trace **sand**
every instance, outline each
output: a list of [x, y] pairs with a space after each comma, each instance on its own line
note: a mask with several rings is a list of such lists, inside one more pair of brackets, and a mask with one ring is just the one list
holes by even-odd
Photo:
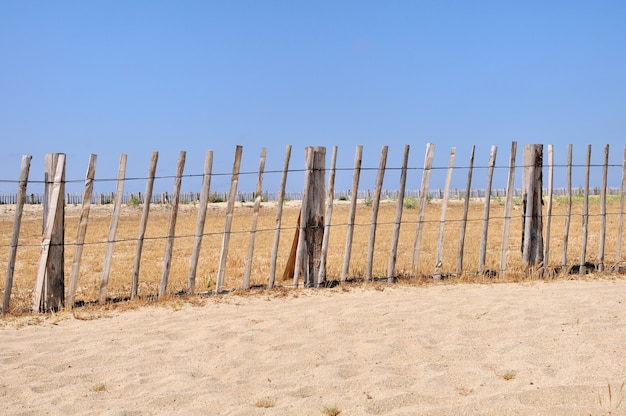
[[618, 403], [626, 394], [618, 389], [626, 379], [626, 280], [594, 280], [493, 284], [442, 284], [417, 287], [396, 285], [364, 288], [289, 291], [284, 297], [262, 295], [243, 297], [230, 295], [207, 300], [203, 305], [149, 306], [130, 311], [112, 312], [93, 320], [51, 317], [34, 325], [18, 327], [5, 323], [1, 331], [0, 413], [6, 415], [323, 415], [339, 409], [341, 415], [578, 415], [626, 414], [626, 404]]

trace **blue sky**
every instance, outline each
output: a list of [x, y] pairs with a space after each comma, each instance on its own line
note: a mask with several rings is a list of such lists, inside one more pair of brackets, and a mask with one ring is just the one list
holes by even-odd
[[[498, 166], [506, 166], [512, 139], [521, 146], [526, 143], [554, 144], [557, 163], [565, 163], [567, 143], [574, 144], [574, 162], [583, 163], [587, 144], [593, 144], [592, 163], [602, 163], [602, 145], [611, 144], [611, 164], [622, 165], [626, 128], [626, 1], [187, 1], [2, 1], [0, 8], [0, 180], [17, 180], [22, 154], [33, 154], [31, 180], [41, 180], [44, 153], [67, 153], [67, 179], [83, 180], [90, 152], [98, 155], [96, 178], [115, 178], [121, 152], [128, 154], [127, 177], [146, 177], [151, 151], [159, 151], [158, 175], [173, 175], [179, 151], [187, 151], [186, 174], [201, 174], [206, 149], [215, 151], [214, 173], [230, 173], [236, 143], [244, 146], [242, 171], [256, 171], [262, 146], [268, 148], [267, 170], [281, 170], [286, 144], [293, 145], [291, 169], [302, 169], [305, 146], [316, 145], [339, 148], [338, 167], [351, 168], [356, 145], [364, 145], [363, 167], [376, 168], [382, 145], [390, 146], [387, 167], [400, 167], [404, 143], [411, 145], [410, 167], [422, 167], [426, 142], [436, 144], [436, 166], [446, 166], [450, 146], [457, 146], [457, 166], [467, 166], [471, 144], [477, 145], [476, 165], [486, 165], [491, 145], [498, 145]], [[419, 188], [421, 171], [410, 172], [407, 188]], [[352, 173], [339, 174], [337, 187], [349, 189]], [[241, 187], [253, 191], [256, 174], [243, 177]], [[214, 189], [228, 189], [228, 176], [214, 178]], [[463, 188], [467, 171], [455, 171], [454, 184]], [[622, 168], [611, 168], [611, 186], [618, 186]], [[288, 189], [301, 190], [302, 181], [295, 175], [289, 178]], [[265, 183], [275, 191], [280, 175], [268, 174]], [[15, 183], [0, 182], [0, 192], [15, 192]], [[129, 182], [126, 190], [144, 190], [144, 181]], [[373, 175], [362, 178], [361, 188], [374, 188]], [[184, 179], [183, 190], [198, 190], [194, 179]], [[398, 188], [394, 175], [387, 175], [384, 188]], [[506, 172], [500, 170], [494, 186], [505, 186]], [[98, 183], [95, 191], [114, 190], [112, 183]], [[441, 184], [444, 172], [434, 174], [434, 185]], [[156, 183], [163, 191], [172, 189], [169, 182]], [[591, 184], [599, 186], [599, 168]]]

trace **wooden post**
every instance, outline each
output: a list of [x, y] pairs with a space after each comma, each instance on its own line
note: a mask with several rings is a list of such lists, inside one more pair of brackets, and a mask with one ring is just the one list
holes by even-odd
[[7, 264], [7, 271], [3, 297], [2, 314], [6, 314], [9, 309], [11, 296], [14, 272], [20, 230], [24, 204], [26, 199], [26, 194], [30, 165], [32, 156], [28, 155], [23, 155], [22, 157], [18, 187], [15, 216]]
[[590, 143], [587, 147], [586, 162], [586, 170], [584, 194], [583, 204], [582, 225], [582, 236], [581, 238], [582, 242], [580, 260], [579, 274], [586, 274], [586, 251], [588, 235], [588, 224], [589, 192], [590, 165], [591, 161], [591, 147]]
[[457, 276], [461, 276], [463, 268], [463, 261], [465, 237], [469, 207], [469, 204], [471, 196], [471, 187], [475, 150], [475, 145], [473, 145], [471, 152], [468, 170], [466, 189], [465, 195], [463, 212], [460, 227], [459, 242], [457, 256], [457, 265], [456, 270]]
[[505, 208], [502, 244], [501, 250], [500, 271], [500, 277], [503, 278], [506, 271], [509, 242], [509, 235], [511, 218], [512, 202], [514, 191], [515, 165], [517, 145], [517, 142], [513, 141], [511, 147], [509, 169], [507, 183]]
[[328, 248], [331, 226], [333, 206], [334, 196], [334, 186], [336, 170], [337, 146], [334, 146], [332, 151], [331, 162], [328, 186], [326, 205], [326, 214], [323, 239], [322, 242], [322, 252], [320, 265], [316, 283], [316, 287], [318, 287], [326, 281], [326, 267]]
[[138, 295], [139, 274], [142, 250], [147, 223], [149, 215], [156, 169], [158, 158], [158, 152], [152, 152], [146, 185], [143, 206], [138, 235], [132, 275], [131, 294], [131, 299], [134, 299]]
[[[572, 203], [572, 144], [568, 144], [567, 165], [566, 171], [567, 179], [567, 197], [567, 204], [565, 218], [565, 222], [563, 240], [563, 248], [561, 264], [564, 268], [567, 264], [567, 259], [568, 239], [570, 226]], [[625, 169], [626, 167], [626, 147], [625, 149]]]
[[209, 150], [206, 151], [203, 178], [198, 211], [194, 240], [190, 262], [190, 266], [188, 278], [188, 294], [195, 294], [195, 283], [198, 263], [206, 219], [206, 214], [209, 198], [213, 157], [213, 151]]
[[[65, 207], [64, 199], [65, 189], [65, 172], [66, 156], [61, 162], [59, 158], [60, 154], [46, 154], [46, 168], [49, 178], [54, 178], [54, 172], [58, 163], [63, 163], [63, 175], [60, 182], [59, 199], [56, 212], [50, 244], [49, 260], [46, 272], [44, 291], [43, 309], [47, 311], [60, 309], [64, 307], [65, 301], [64, 247]], [[54, 185], [48, 181], [46, 185], [47, 195], [46, 201], [50, 206], [50, 187]], [[50, 217], [45, 217], [44, 222], [48, 221]]]
[[268, 283], [268, 288], [273, 288], [275, 283], [276, 269], [281, 229], [283, 205], [284, 201], [286, 184], [289, 167], [290, 158], [292, 146], [287, 144], [283, 166], [283, 170], [277, 202], [277, 211], [275, 231], [271, 257], [270, 272]]
[[316, 284], [315, 279], [320, 273], [324, 224], [325, 174], [325, 157], [326, 151], [325, 147], [307, 147], [305, 151], [306, 163], [306, 175], [305, 192], [303, 196], [298, 249], [294, 279], [298, 276], [300, 270], [304, 264], [304, 287], [310, 287]]
[[537, 144], [524, 145], [524, 169], [523, 182], [525, 205], [523, 220], [523, 240], [522, 261], [528, 269], [543, 262], [542, 210], [542, 187], [543, 145]]
[[624, 203], [626, 192], [626, 145], [624, 148], [624, 153], [622, 171], [622, 177], [620, 191], [620, 207], [618, 229], [617, 245], [616, 249], [615, 262], [618, 266], [621, 262], [621, 255], [622, 237], [624, 221]]
[[491, 191], [493, 174], [496, 161], [497, 147], [492, 145], [491, 149], [488, 167], [487, 184], [486, 184], [484, 208], [482, 234], [481, 239], [479, 263], [478, 264], [478, 272], [483, 273], [485, 268], [486, 260], [487, 243], [490, 208]]
[[418, 218], [418, 224], [414, 246], [412, 262], [412, 272], [414, 276], [418, 276], [418, 269], [421, 246], [421, 241], [425, 215], [425, 210], [427, 202], [428, 189], [434, 154], [434, 144], [430, 143], [427, 143], [423, 169], [420, 196], [420, 202]]
[[245, 289], [250, 289], [250, 278], [253, 258], [258, 216], [261, 204], [262, 194], [262, 188], [263, 176], [266, 158], [267, 149], [262, 147], [255, 195], [255, 201], [253, 210], [251, 227], [248, 250], [246, 258], [242, 288]]
[[356, 209], [358, 197], [358, 190], [362, 159], [362, 154], [363, 146], [358, 145], [356, 149], [355, 155], [353, 175], [352, 190], [350, 201], [350, 207], [347, 230], [344, 261], [341, 276], [341, 282], [345, 282], [348, 276], [351, 255], [352, 243], [354, 228], [354, 224], [356, 213]]
[[75, 247], [70, 275], [70, 282], [67, 299], [67, 306], [70, 310], [74, 305], [75, 295], [78, 285], [80, 270], [80, 264], [82, 256], [82, 252], [86, 233], [93, 189], [97, 156], [91, 153], [85, 181], [85, 187], [82, 199], [82, 205]]
[[387, 278], [389, 283], [395, 282], [395, 268], [397, 257], [397, 250], [399, 239], [400, 229], [403, 210], [404, 197], [405, 191], [410, 145], [405, 144], [404, 149], [401, 173], [396, 208], [392, 238], [387, 274]]
[[[46, 185], [47, 191], [44, 199], [46, 203], [46, 209], [44, 213], [44, 229], [42, 241], [42, 248], [38, 268], [33, 306], [33, 312], [45, 311], [58, 309], [63, 306], [64, 296], [63, 265], [63, 251], [58, 249], [63, 247], [63, 236], [58, 236], [63, 233], [64, 200], [63, 202], [65, 170], [65, 154], [47, 154], [46, 159]], [[50, 173], [53, 166], [55, 171]], [[58, 219], [59, 214], [62, 220]]]
[[180, 199], [180, 191], [186, 156], [186, 151], [181, 151], [179, 155], [172, 198], [169, 224], [163, 263], [162, 276], [159, 291], [159, 298], [164, 297], [166, 293], [172, 258], [176, 224]]
[[600, 231], [598, 259], [598, 265], [597, 269], [599, 273], [604, 271], [605, 250], [606, 230], [606, 208], [607, 186], [608, 165], [609, 153], [609, 145], [606, 143], [604, 150], [604, 159], [602, 173], [602, 186], [601, 190], [600, 213], [601, 226]]
[[451, 147], [447, 173], [440, 217], [440, 223], [437, 250], [437, 260], [434, 273], [432, 278], [441, 279], [441, 274], [444, 246], [444, 237], [445, 221], [451, 180], [453, 171], [456, 147]]
[[368, 252], [366, 274], [366, 280], [371, 280], [373, 271], [373, 262], [375, 246], [375, 242], [377, 223], [381, 193], [384, 177], [386, 166], [386, 162], [388, 151], [388, 146], [382, 146], [379, 164], [376, 181], [374, 196], [372, 203], [372, 214], [368, 247]]
[[117, 227], [118, 226], [120, 213], [123, 194], [127, 156], [126, 154], [121, 154], [118, 172], [117, 185], [114, 205], [105, 254], [103, 269], [101, 277], [99, 296], [99, 302], [102, 304], [106, 302], [106, 296], [114, 246]]
[[237, 193], [237, 189], [242, 153], [242, 146], [236, 145], [235, 158], [233, 166], [230, 189], [227, 203], [226, 214], [220, 260], [218, 268], [218, 273], [216, 281], [215, 293], [218, 294], [221, 290], [224, 283], [230, 236], [232, 226], [234, 206]]
[[549, 144], [548, 147], [548, 193], [547, 197], [546, 226], [546, 234], [544, 248], [544, 257], [543, 261], [544, 267], [549, 267], [550, 232], [552, 215], [553, 195], [553, 172], [554, 164], [553, 149], [553, 145]]

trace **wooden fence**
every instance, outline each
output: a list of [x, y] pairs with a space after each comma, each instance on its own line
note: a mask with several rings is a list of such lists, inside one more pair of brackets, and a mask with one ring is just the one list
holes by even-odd
[[[587, 146], [584, 187], [572, 188], [572, 145], [567, 146], [568, 162], [564, 167], [568, 185], [561, 190], [566, 208], [564, 232], [557, 237], [551, 228], [553, 199], [556, 194], [553, 182], [554, 171], [553, 146], [548, 145], [547, 164], [543, 165], [543, 147], [534, 147], [539, 159], [525, 160], [520, 168], [525, 172], [538, 163], [539, 169], [525, 174], [523, 187], [514, 188], [518, 143], [512, 142], [507, 169], [507, 187], [499, 190], [491, 189], [498, 147], [491, 147], [485, 188], [477, 189], [472, 184], [475, 147], [470, 154], [465, 189], [451, 190], [451, 181], [455, 168], [456, 149], [451, 148], [447, 168], [438, 167], [446, 172], [445, 188], [432, 191], [429, 187], [433, 168], [434, 145], [428, 143], [421, 173], [421, 186], [414, 192], [406, 192], [409, 146], [404, 147], [400, 178], [397, 190], [386, 192], [383, 188], [388, 148], [383, 145], [373, 191], [359, 188], [363, 147], [358, 145], [352, 170], [352, 188], [343, 194], [334, 190], [337, 146], [333, 148], [330, 165], [326, 165], [325, 157], [306, 157], [304, 190], [289, 197], [284, 186], [290, 171], [291, 145], [286, 148], [280, 186], [277, 192], [263, 191], [263, 181], [266, 152], [263, 148], [259, 165], [256, 190], [250, 194], [238, 190], [242, 150], [241, 146], [236, 147], [229, 192], [221, 194], [211, 191], [213, 152], [207, 150], [200, 192], [184, 193], [180, 191], [186, 156], [185, 151], [179, 154], [173, 192], [155, 195], [153, 189], [158, 153], [152, 154], [145, 192], [133, 194], [124, 193], [126, 154], [120, 158], [116, 192], [106, 194], [93, 194], [96, 155], [91, 156], [82, 195], [71, 195], [64, 192], [66, 155], [58, 154], [46, 156], [45, 190], [43, 195], [27, 194], [27, 188], [31, 157], [23, 156], [17, 194], [0, 196], [0, 203], [16, 205], [11, 239], [8, 245], [7, 272], [3, 293], [3, 312], [9, 311], [24, 204], [43, 203], [44, 215], [40, 255], [32, 305], [34, 311], [51, 310], [74, 305], [80, 272], [82, 248], [84, 244], [91, 203], [111, 203], [113, 208], [99, 288], [98, 302], [107, 302], [107, 291], [121, 206], [125, 203], [142, 207], [134, 260], [130, 298], [138, 296], [139, 269], [151, 203], [166, 203], [170, 213], [169, 228], [164, 239], [166, 244], [158, 296], [166, 297], [180, 203], [197, 202], [197, 222], [190, 259], [187, 293], [195, 293], [197, 266], [205, 230], [207, 208], [212, 200], [226, 202], [218, 271], [214, 292], [223, 292], [235, 202], [253, 201], [250, 237], [241, 287], [249, 289], [257, 219], [262, 200], [277, 200], [274, 243], [271, 248], [270, 271], [265, 288], [275, 287], [283, 203], [288, 199], [302, 200], [301, 217], [298, 223], [299, 232], [289, 253], [285, 273], [293, 274], [293, 285], [321, 286], [327, 283], [325, 266], [334, 205], [339, 198], [350, 204], [343, 265], [338, 281], [342, 283], [355, 276], [350, 267], [356, 208], [359, 201], [371, 209], [370, 228], [367, 251], [367, 264], [363, 279], [372, 280], [380, 200], [393, 200], [396, 210], [388, 256], [388, 266], [383, 278], [392, 282], [398, 277], [423, 275], [420, 265], [424, 227], [429, 221], [438, 223], [437, 246], [431, 277], [436, 279], [467, 272], [503, 276], [510, 267], [509, 255], [511, 248], [509, 236], [513, 209], [516, 204], [524, 207], [519, 214], [523, 220], [521, 263], [525, 271], [547, 275], [548, 269], [567, 268], [583, 274], [592, 269], [603, 272], [607, 263], [612, 267], [620, 266], [626, 177], [626, 148], [623, 165], [608, 166], [609, 146], [605, 145], [600, 186], [590, 187], [591, 146]], [[401, 228], [407, 221], [402, 219], [408, 197], [416, 198], [417, 222], [407, 222], [416, 225], [410, 269], [399, 273], [396, 267]], [[483, 205], [480, 239], [473, 243], [480, 247], [477, 268], [468, 270], [464, 263], [469, 203], [479, 196]], [[68, 204], [82, 204], [71, 269], [66, 290], [64, 268], [64, 207]], [[458, 223], [456, 268], [444, 269], [444, 238], [450, 238], [450, 231], [446, 229], [448, 204], [451, 197], [463, 202], [463, 211]], [[488, 267], [487, 257], [490, 220], [494, 218], [490, 203], [498, 197], [504, 205], [502, 236], [498, 267]], [[582, 200], [582, 211], [581, 252], [578, 263], [572, 264], [567, 252], [573, 201], [577, 194]], [[593, 194], [598, 195], [600, 228], [594, 238], [598, 243], [597, 257], [590, 261], [587, 254], [587, 242], [589, 238], [589, 203]], [[615, 257], [609, 262], [605, 261], [606, 219], [609, 215], [615, 218], [617, 239]], [[608, 187], [607, 180], [609, 167], [620, 169], [621, 187]], [[562, 247], [561, 262], [550, 262], [550, 242], [557, 239]], [[426, 211], [433, 198], [438, 200], [439, 221], [427, 220]], [[326, 206], [313, 223], [310, 217], [312, 196]], [[607, 213], [606, 205], [609, 194], [619, 195], [619, 212]], [[547, 168], [548, 186], [543, 188], [542, 173]], [[538, 200], [527, 197], [535, 192]], [[329, 173], [326, 187], [325, 171]]]

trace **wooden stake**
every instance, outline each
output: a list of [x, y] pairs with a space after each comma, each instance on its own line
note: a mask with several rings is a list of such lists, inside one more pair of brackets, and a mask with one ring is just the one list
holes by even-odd
[[553, 149], [553, 145], [549, 144], [548, 147], [548, 185], [547, 206], [546, 217], [547, 215], [546, 224], [546, 234], [544, 246], [544, 256], [543, 263], [544, 267], [549, 267], [549, 255], [550, 245], [551, 225], [553, 198], [553, 172], [554, 164]]
[[[564, 268], [567, 264], [567, 260], [568, 240], [571, 216], [572, 202], [572, 144], [568, 144], [567, 165], [566, 169], [567, 181], [567, 204], [565, 218], [565, 225], [563, 239], [563, 250], [562, 255], [561, 264]], [[625, 152], [625, 168], [626, 166], [626, 150]]]
[[601, 202], [600, 200], [600, 222], [601, 220], [598, 260], [598, 265], [597, 269], [600, 273], [604, 271], [605, 250], [606, 230], [606, 209], [607, 187], [608, 164], [609, 154], [609, 145], [606, 143], [604, 150], [604, 159], [602, 173]]
[[108, 285], [108, 281], [110, 272], [116, 233], [117, 228], [119, 221], [123, 192], [127, 159], [127, 154], [121, 154], [118, 172], [117, 185], [114, 204], [114, 208], [111, 221], [105, 254], [103, 270], [101, 277], [99, 297], [99, 302], [103, 305], [106, 301], [106, 297]]
[[622, 239], [624, 220], [624, 203], [626, 192], [626, 145], [624, 148], [624, 153], [622, 171], [622, 178], [620, 190], [620, 208], [618, 230], [617, 245], [616, 249], [615, 262], [618, 266], [621, 262], [621, 253]]
[[444, 237], [445, 221], [448, 201], [451, 181], [454, 163], [456, 147], [452, 147], [450, 151], [449, 161], [442, 204], [440, 218], [440, 222], [437, 251], [437, 260], [433, 277], [436, 279], [441, 279], [441, 274], [444, 246]]
[[538, 264], [543, 264], [542, 207], [542, 189], [543, 145], [537, 144], [524, 145], [524, 168], [523, 185], [526, 202], [526, 206], [524, 211], [523, 234], [523, 242], [522, 261], [527, 268], [532, 268]]
[[345, 251], [344, 261], [341, 276], [341, 282], [345, 282], [348, 275], [351, 256], [352, 242], [356, 212], [356, 209], [358, 197], [358, 190], [362, 158], [363, 146], [358, 145], [356, 149], [353, 174], [352, 191], [350, 201], [350, 209], [347, 227]]
[[405, 144], [404, 149], [401, 172], [395, 218], [391, 244], [387, 275], [388, 282], [392, 283], [395, 282], [395, 268], [397, 257], [397, 250], [399, 239], [404, 200], [409, 155], [410, 145]]
[[194, 240], [190, 262], [190, 267], [188, 279], [188, 293], [192, 295], [195, 293], [195, 283], [198, 263], [206, 219], [207, 208], [209, 200], [213, 157], [213, 151], [207, 150], [205, 156], [205, 161], [202, 185], [195, 231]]
[[372, 201], [372, 213], [370, 231], [368, 246], [368, 252], [366, 274], [366, 280], [371, 280], [373, 271], [373, 262], [375, 246], [375, 242], [377, 223], [381, 193], [384, 177], [386, 165], [386, 161], [388, 152], [388, 146], [382, 146], [375, 188], [374, 197]]
[[283, 170], [277, 202], [277, 211], [275, 231], [271, 257], [270, 272], [268, 283], [268, 288], [273, 288], [275, 283], [276, 269], [282, 221], [282, 215], [285, 191], [292, 146], [287, 144], [283, 166]]
[[80, 270], [80, 265], [86, 232], [87, 228], [94, 182], [97, 156], [91, 153], [85, 181], [85, 186], [83, 194], [81, 212], [77, 234], [75, 247], [70, 275], [70, 282], [67, 300], [67, 308], [72, 309], [74, 305], [75, 295], [78, 285]]
[[142, 215], [140, 221], [139, 229], [133, 267], [131, 289], [131, 299], [134, 299], [138, 295], [139, 274], [143, 243], [149, 215], [154, 183], [158, 157], [158, 152], [152, 152], [146, 185], [143, 206]]
[[425, 156], [420, 195], [420, 204], [418, 218], [418, 224], [414, 246], [412, 264], [412, 274], [416, 277], [418, 274], [418, 269], [421, 246], [421, 241], [425, 215], [425, 210], [427, 202], [428, 189], [434, 154], [434, 144], [430, 143], [427, 143]]
[[515, 167], [517, 142], [513, 141], [511, 147], [509, 169], [507, 183], [505, 208], [503, 232], [501, 252], [500, 269], [500, 277], [503, 278], [506, 271], [509, 245], [509, 235], [514, 191]]
[[460, 227], [459, 246], [458, 244], [457, 263], [456, 272], [458, 277], [462, 275], [465, 237], [470, 200], [471, 196], [471, 186], [473, 169], [475, 150], [475, 144], [472, 147], [469, 164], [464, 204], [463, 212]]
[[585, 184], [584, 193], [583, 207], [582, 222], [582, 238], [581, 236], [582, 244], [581, 250], [580, 263], [579, 274], [586, 274], [586, 252], [588, 236], [588, 218], [589, 196], [589, 183], [590, 173], [591, 151], [591, 147], [590, 143], [587, 147], [586, 166]]
[[266, 148], [262, 148], [261, 153], [258, 175], [255, 196], [255, 201], [253, 210], [251, 227], [248, 250], [245, 263], [245, 267], [242, 288], [245, 289], [250, 289], [250, 277], [251, 273], [254, 250], [256, 232], [259, 212], [261, 204], [262, 194], [262, 188], [263, 176], [266, 158]]
[[180, 190], [186, 157], [186, 152], [182, 150], [179, 154], [172, 198], [170, 210], [170, 216], [163, 263], [162, 274], [159, 292], [159, 298], [166, 296], [167, 285], [170, 272], [175, 235], [175, 230], [180, 199]]
[[322, 242], [322, 252], [320, 265], [316, 283], [316, 287], [318, 287], [326, 281], [326, 266], [331, 225], [333, 208], [334, 194], [334, 186], [336, 170], [337, 146], [334, 146], [332, 151], [331, 162], [328, 186], [326, 205], [326, 214], [323, 239]]
[[45, 218], [45, 225], [42, 242], [42, 251], [40, 257], [36, 282], [33, 306], [33, 312], [38, 312], [42, 310], [49, 310], [60, 303], [50, 299], [51, 293], [47, 289], [46, 279], [48, 272], [49, 265], [54, 261], [50, 252], [51, 245], [57, 222], [58, 206], [63, 204], [62, 196], [63, 180], [65, 172], [65, 154], [56, 154], [56, 163], [52, 163], [56, 168], [53, 178], [51, 190], [48, 194]]
[[2, 310], [2, 314], [6, 314], [9, 309], [11, 296], [14, 272], [18, 243], [24, 204], [26, 199], [26, 194], [30, 165], [32, 155], [23, 155], [22, 157], [17, 195], [15, 216], [7, 264], [7, 271], [4, 289]]
[[217, 278], [216, 283], [215, 294], [220, 293], [224, 282], [226, 268], [230, 237], [232, 225], [234, 206], [237, 193], [237, 189], [242, 153], [242, 146], [238, 145], [235, 151], [235, 158], [232, 172], [231, 185], [228, 198], [226, 212], [224, 231]]
[[492, 145], [491, 149], [488, 167], [487, 184], [486, 184], [482, 231], [478, 269], [479, 274], [484, 272], [486, 260], [486, 254], [488, 234], [489, 216], [491, 194], [492, 180], [496, 161], [497, 147]]

